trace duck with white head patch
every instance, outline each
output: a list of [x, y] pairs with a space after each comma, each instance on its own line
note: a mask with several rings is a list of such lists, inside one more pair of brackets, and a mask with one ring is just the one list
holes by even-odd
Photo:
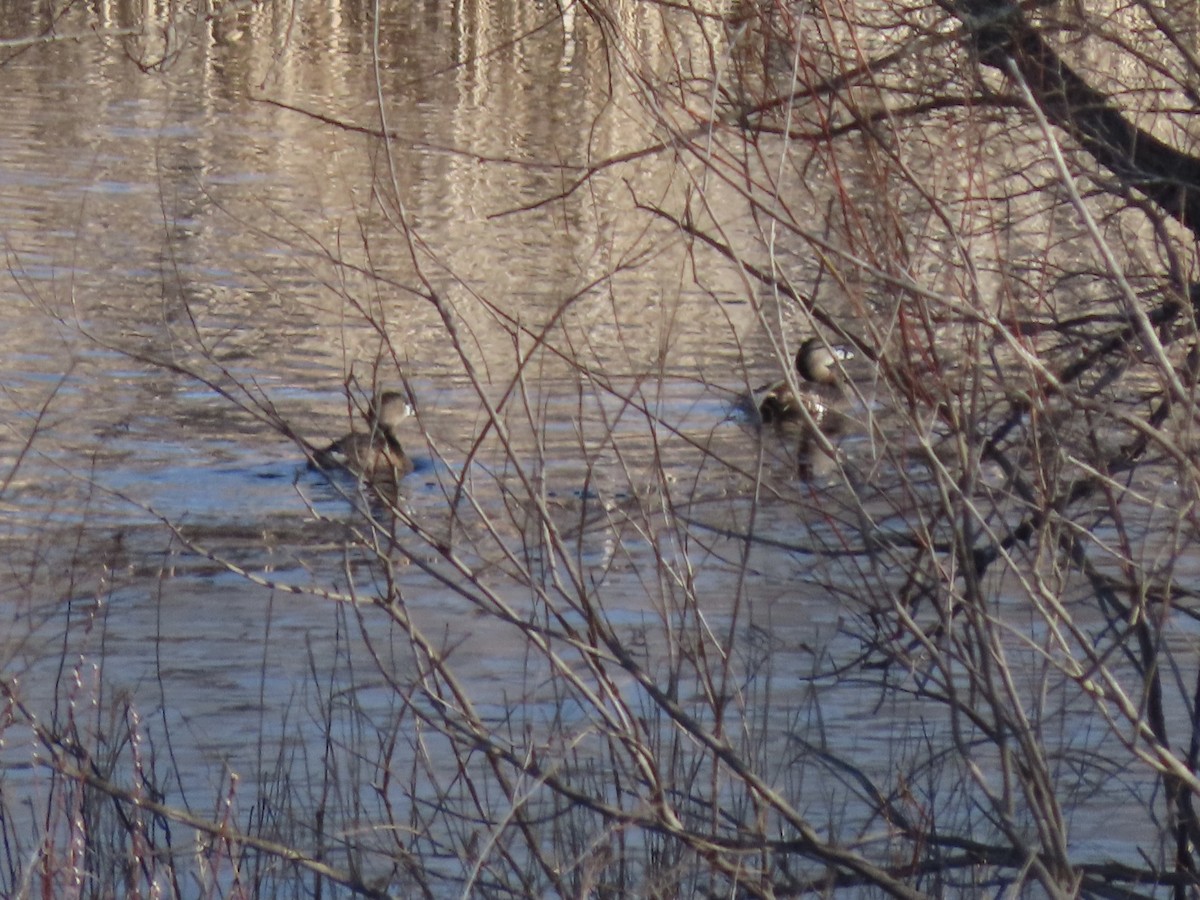
[[313, 455], [313, 466], [326, 470], [343, 469], [371, 483], [393, 483], [413, 471], [413, 464], [404, 451], [398, 438], [397, 429], [403, 421], [413, 415], [413, 408], [406, 395], [396, 391], [384, 391], [371, 402], [366, 417], [370, 432], [353, 431]]
[[804, 410], [816, 427], [824, 429], [837, 417], [835, 408], [842, 398], [840, 363], [851, 359], [855, 356], [848, 348], [828, 344], [823, 338], [810, 337], [801, 344], [796, 356], [795, 365], [800, 382], [795, 390], [785, 380], [762, 386], [752, 394], [752, 400], [764, 423], [805, 422]]

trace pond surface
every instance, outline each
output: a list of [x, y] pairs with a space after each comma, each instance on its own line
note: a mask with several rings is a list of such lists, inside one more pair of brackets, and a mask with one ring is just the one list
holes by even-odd
[[[501, 619], [481, 614], [474, 590], [532, 617], [547, 596], [571, 608], [562, 584], [578, 578], [630, 642], [670, 650], [670, 624], [688, 615], [669, 574], [701, 598], [704, 628], [770, 644], [781, 671], [774, 699], [801, 708], [811, 696], [806, 677], [838, 637], [861, 584], [829, 592], [829, 559], [851, 508], [821, 507], [813, 498], [839, 490], [835, 474], [797, 472], [794, 438], [759, 429], [737, 401], [749, 388], [777, 377], [810, 325], [641, 206], [680, 207], [695, 184], [669, 149], [650, 151], [577, 183], [589, 166], [654, 144], [634, 89], [609, 67], [598, 26], [553, 4], [386, 4], [378, 33], [368, 17], [339, 7], [278, 21], [264, 8], [221, 14], [193, 31], [78, 11], [58, 26], [63, 38], [11, 51], [0, 67], [0, 221], [10, 275], [0, 287], [0, 663], [35, 709], [69, 698], [104, 708], [125, 697], [169, 750], [170, 781], [204, 810], [237, 773], [244, 805], [270, 790], [283, 767], [320, 771], [331, 721], [381, 724], [403, 704], [390, 682], [416, 677], [406, 640], [372, 597], [401, 598], [407, 615], [444, 644], [472, 698], [499, 717], [518, 704], [532, 723], [554, 719], [556, 702], [519, 635]], [[306, 465], [304, 443], [321, 444], [361, 424], [358, 414], [376, 385], [410, 390], [419, 413], [403, 437], [417, 470], [404, 480], [394, 512], [349, 478], [323, 476]], [[656, 13], [634, 28], [647, 67], [704, 65], [712, 48]], [[881, 770], [891, 765], [885, 735], [866, 738], [851, 724], [877, 712], [872, 696], [830, 693], [821, 714], [828, 741], [878, 741]], [[740, 199], [719, 182], [705, 186], [731, 243], [762, 237]], [[404, 526], [380, 554], [363, 522], [397, 513]], [[776, 249], [793, 278], [808, 278], [813, 263]], [[24, 13], [0, 14], [3, 37], [24, 34]], [[35, 754], [32, 744], [5, 748], [11, 766]]]
[[[453, 535], [472, 566], [501, 565], [505, 545], [540, 558], [510, 485], [532, 477], [585, 572], [604, 573], [606, 612], [628, 628], [659, 619], [654, 496], [677, 502], [712, 544], [701, 577], [718, 622], [729, 604], [745, 605], [785, 630], [803, 554], [763, 553], [757, 579], [745, 585], [741, 541], [754, 482], [722, 466], [777, 477], [784, 492], [800, 488], [787, 440], [763, 439], [736, 401], [748, 386], [778, 376], [781, 364], [738, 275], [714, 257], [700, 281], [678, 232], [632, 208], [679, 194], [689, 177], [662, 151], [568, 191], [590, 163], [645, 146], [649, 128], [607, 64], [594, 23], [544, 5], [456, 7], [388, 5], [380, 33], [353, 17], [276, 22], [264, 10], [197, 24], [195, 34], [81, 15], [60, 25], [109, 36], [43, 41], [11, 54], [0, 69], [7, 121], [0, 131], [0, 225], [10, 265], [0, 304], [3, 507], [5, 667], [38, 703], [66, 690], [58, 665], [96, 666], [103, 693], [125, 694], [167, 726], [182, 787], [212, 791], [227, 767], [253, 786], [291, 710], [362, 643], [354, 617], [319, 591], [372, 595], [378, 565], [346, 539], [372, 501], [352, 480], [313, 472], [287, 430], [317, 446], [352, 427], [373, 384], [408, 388], [420, 412], [404, 442], [418, 465], [401, 490], [403, 512], [431, 532]], [[417, 561], [396, 573], [409, 610], [462, 641], [462, 676], [476, 690], [523, 678], [523, 647], [440, 583], [435, 551], [412, 540], [402, 543]], [[837, 604], [803, 610], [798, 634], [836, 621]], [[484, 401], [498, 410], [517, 460], [499, 447]], [[795, 524], [767, 509], [756, 518], [760, 533]], [[652, 66], [662, 24], [648, 19], [643, 33]], [[239, 565], [273, 588], [231, 573]], [[554, 352], [532, 354], [541, 333]], [[4, 34], [26, 34], [17, 15]]]

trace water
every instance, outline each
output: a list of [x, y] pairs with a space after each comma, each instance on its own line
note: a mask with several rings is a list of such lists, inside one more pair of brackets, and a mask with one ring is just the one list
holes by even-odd
[[[137, 714], [171, 798], [209, 811], [235, 774], [243, 813], [295, 791], [285, 838], [304, 843], [323, 789], [338, 795], [336, 831], [399, 821], [448, 860], [483, 836], [421, 807], [487, 782], [487, 759], [432, 732], [429, 720], [459, 703], [522, 747], [539, 746], [555, 765], [615, 767], [612, 733], [634, 730], [672, 759], [671, 724], [616, 656], [626, 650], [704, 726], [745, 737], [747, 755], [780, 786], [802, 784], [816, 746], [857, 759], [866, 775], [889, 780], [905, 747], [949, 737], [946, 721], [928, 708], [827, 674], [860, 651], [862, 600], [900, 589], [900, 577], [858, 546], [867, 522], [900, 532], [919, 502], [863, 429], [837, 439], [840, 456], [860, 466], [855, 485], [820, 451], [797, 463], [795, 437], [758, 429], [736, 401], [790, 363], [769, 326], [794, 346], [809, 323], [717, 255], [700, 252], [646, 205], [678, 211], [698, 184], [685, 162], [662, 150], [582, 178], [590, 164], [653, 144], [658, 133], [606, 56], [599, 26], [548, 4], [425, 4], [385, 3], [375, 67], [370, 17], [336, 5], [293, 18], [259, 7], [228, 11], [193, 28], [137, 20], [137, 36], [50, 42], [10, 58], [0, 69], [7, 118], [0, 130], [0, 230], [12, 276], [0, 288], [0, 612], [6, 625], [0, 664], [33, 710], [102, 744]], [[402, 440], [418, 465], [390, 506], [347, 477], [328, 478], [306, 467], [304, 449], [345, 433], [373, 388], [407, 386], [419, 409]], [[628, 32], [649, 72], [720, 58], [700, 35], [641, 12]], [[733, 246], [758, 247], [762, 234], [736, 189], [714, 178], [703, 184]], [[782, 241], [772, 247], [788, 277], [836, 295], [806, 249]], [[835, 770], [816, 785], [852, 833], [860, 814]], [[16, 777], [40, 751], [31, 734], [10, 731], [3, 759]], [[73, 12], [63, 30], [125, 27], [103, 4]], [[696, 769], [713, 796], [750, 805], [709, 758]], [[815, 173], [795, 215], [822, 215], [829, 197]], [[365, 827], [377, 844], [364, 865], [382, 878], [395, 848]], [[868, 394], [852, 403], [855, 418], [882, 415], [885, 401]], [[624, 756], [626, 784], [648, 777]], [[928, 796], [939, 796], [941, 774], [926, 772]]]
[[[45, 714], [67, 695], [86, 707], [125, 698], [170, 751], [173, 784], [200, 803], [236, 771], [248, 797], [272, 784], [272, 748], [314, 733], [297, 722], [319, 714], [321, 691], [337, 683], [363, 715], [383, 722], [396, 697], [368, 668], [368, 635], [392, 629], [370, 598], [395, 590], [429, 634], [453, 647], [457, 670], [479, 704], [498, 713], [540, 679], [517, 634], [480, 613], [477, 603], [579, 624], [578, 591], [597, 580], [616, 628], [662, 627], [664, 594], [644, 583], [662, 552], [661, 491], [712, 499], [718, 516], [739, 488], [705, 453], [754, 461], [755, 437], [729, 406], [744, 382], [771, 376], [772, 360], [747, 376], [738, 340], [753, 339], [753, 319], [728, 275], [724, 319], [704, 315], [715, 299], [680, 282], [685, 249], [670, 228], [634, 222], [626, 180], [601, 173], [583, 190], [550, 202], [592, 159], [640, 145], [646, 123], [604, 105], [608, 77], [592, 25], [565, 35], [552, 6], [485, 24], [450, 8], [414, 15], [396, 6], [410, 27], [383, 29], [379, 72], [364, 47], [369, 23], [298, 21], [285, 37], [268, 12], [233, 17], [205, 36], [149, 28], [131, 43], [116, 38], [46, 43], [0, 68], [9, 122], [0, 134], [0, 222], [11, 270], [0, 305], [5, 433], [0, 448], [8, 635], [3, 665]], [[351, 481], [312, 473], [287, 431], [318, 445], [352, 426], [346, 383], [357, 393], [406, 382], [419, 402], [420, 420], [404, 439], [419, 468], [405, 483], [398, 507], [421, 531], [376, 554], [353, 545], [364, 534], [362, 514], [389, 515]], [[317, 116], [377, 130], [376, 77], [381, 78], [390, 145]], [[638, 191], [670, 191], [671, 167], [654, 162], [635, 175]], [[544, 534], [528, 489], [543, 497], [560, 537]], [[404, 649], [387, 677], [411, 678], [412, 653]], [[509, 52], [492, 52], [526, 29], [547, 25]], [[497, 408], [505, 434], [489, 423], [482, 400]], [[162, 71], [144, 75], [125, 54]]]

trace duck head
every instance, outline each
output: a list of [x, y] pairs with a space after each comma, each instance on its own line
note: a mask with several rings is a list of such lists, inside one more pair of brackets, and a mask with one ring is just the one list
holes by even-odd
[[393, 435], [402, 422], [414, 414], [413, 408], [406, 395], [397, 391], [385, 391], [373, 399], [367, 415], [368, 421], [373, 427], [377, 427], [386, 434]]
[[801, 344], [796, 357], [796, 370], [802, 379], [811, 383], [829, 385], [837, 385], [840, 381], [840, 371], [837, 364], [854, 358], [853, 352], [847, 348], [828, 344], [823, 339], [814, 336], [807, 339]]

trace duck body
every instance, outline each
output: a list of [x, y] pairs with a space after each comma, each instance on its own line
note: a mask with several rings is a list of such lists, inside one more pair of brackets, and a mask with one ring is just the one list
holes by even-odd
[[797, 353], [795, 366], [801, 382], [795, 390], [786, 380], [765, 385], [754, 392], [752, 399], [764, 423], [808, 422], [823, 430], [834, 428], [841, 414], [835, 409], [843, 397], [840, 388], [840, 370], [836, 364], [853, 358], [853, 353], [846, 348], [828, 345], [821, 338], [811, 337], [802, 343]]
[[345, 470], [364, 480], [374, 483], [393, 483], [413, 471], [413, 464], [404, 451], [395, 432], [399, 424], [412, 415], [412, 407], [404, 395], [393, 390], [380, 394], [372, 403], [367, 414], [367, 420], [372, 429], [368, 432], [353, 431], [313, 454], [313, 466], [325, 470]]
[[805, 413], [816, 427], [825, 428], [836, 414], [833, 407], [838, 399], [836, 395], [829, 396], [830, 392], [807, 386], [795, 392], [785, 381], [762, 387], [763, 393], [758, 402], [758, 409], [764, 424], [778, 424], [806, 421]]

